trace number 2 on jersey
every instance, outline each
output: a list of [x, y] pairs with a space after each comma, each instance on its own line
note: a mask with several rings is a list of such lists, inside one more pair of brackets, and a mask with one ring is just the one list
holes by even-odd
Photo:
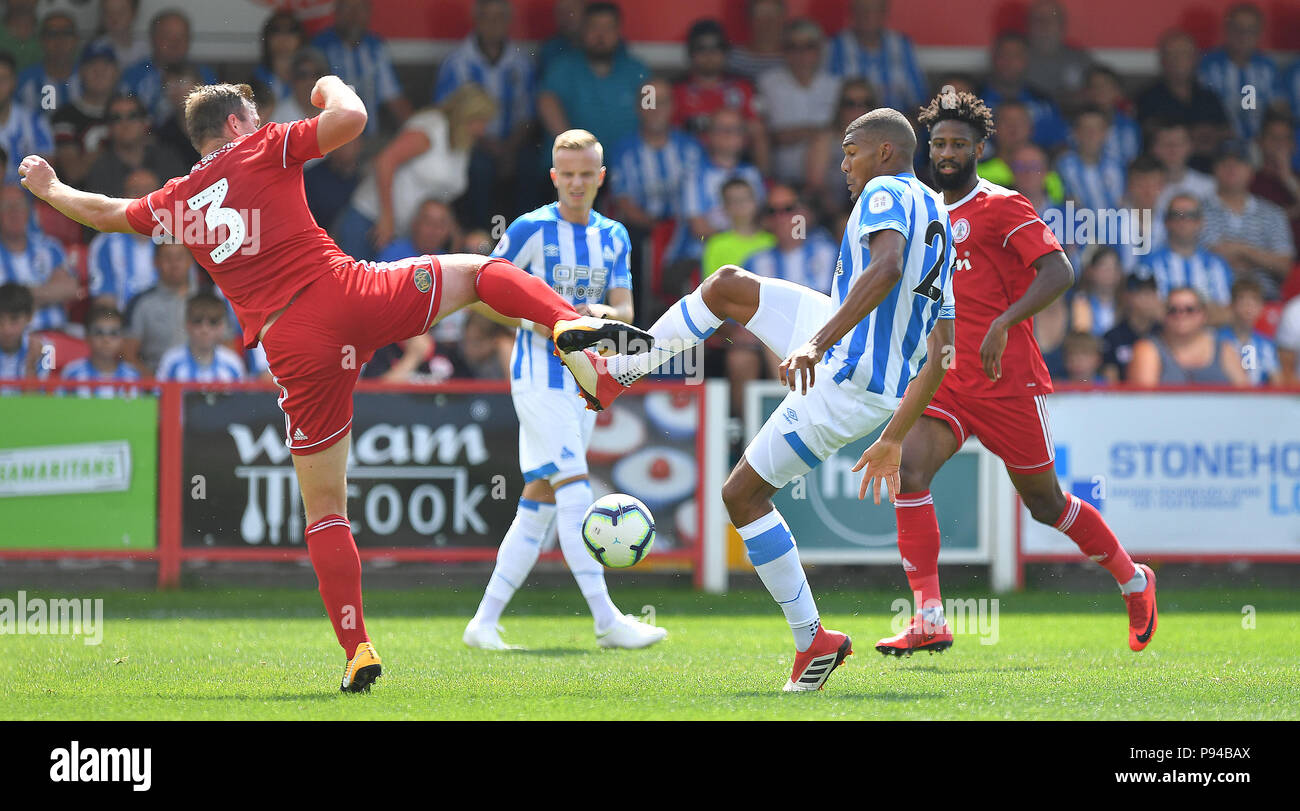
[[230, 186], [226, 178], [222, 178], [188, 199], [187, 204], [191, 210], [197, 211], [210, 205], [205, 214], [205, 223], [208, 229], [213, 231], [223, 224], [228, 230], [228, 237], [209, 253], [213, 263], [219, 264], [232, 255], [242, 244], [246, 234], [246, 225], [236, 210], [222, 207]]
[[937, 237], [938, 241], [936, 258], [933, 266], [913, 292], [926, 297], [934, 301], [940, 301], [943, 292], [933, 284], [939, 275], [946, 252], [945, 228], [939, 221], [931, 221], [925, 235], [925, 244], [930, 247], [935, 247], [931, 242]]

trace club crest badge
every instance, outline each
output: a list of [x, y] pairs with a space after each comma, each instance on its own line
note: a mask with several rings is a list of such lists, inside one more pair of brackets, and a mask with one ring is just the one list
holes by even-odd
[[423, 267], [419, 267], [415, 271], [413, 278], [414, 285], [420, 293], [426, 293], [431, 289], [432, 283], [432, 276], [429, 270]]

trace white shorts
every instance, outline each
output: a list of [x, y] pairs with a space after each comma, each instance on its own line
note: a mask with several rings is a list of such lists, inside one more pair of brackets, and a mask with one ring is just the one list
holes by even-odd
[[575, 392], [550, 389], [531, 388], [511, 391], [520, 426], [519, 447], [520, 468], [526, 483], [539, 479], [554, 482], [588, 474], [587, 450], [596, 420], [596, 413], [587, 409], [581, 397]]
[[[818, 366], [819, 376], [806, 395], [791, 391], [767, 420], [745, 450], [745, 459], [766, 482], [779, 489], [795, 478], [805, 474], [846, 445], [872, 432], [889, 418], [897, 408], [899, 400], [863, 391], [855, 385], [835, 383], [827, 367]], [[761, 291], [763, 323], [751, 323], [750, 328], [775, 351], [785, 357], [808, 341], [830, 318], [837, 307], [830, 297], [806, 287], [778, 279], [764, 279]]]

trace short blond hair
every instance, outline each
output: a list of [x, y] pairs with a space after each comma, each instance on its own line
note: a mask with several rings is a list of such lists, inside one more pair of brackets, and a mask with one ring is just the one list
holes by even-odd
[[552, 162], [560, 150], [574, 150], [579, 151], [594, 148], [599, 161], [603, 166], [603, 146], [591, 132], [583, 129], [571, 129], [558, 135], [555, 140], [552, 151]]

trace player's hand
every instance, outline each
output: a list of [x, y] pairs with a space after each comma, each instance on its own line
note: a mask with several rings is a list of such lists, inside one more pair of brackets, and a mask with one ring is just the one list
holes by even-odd
[[1001, 365], [1001, 358], [1006, 348], [1008, 337], [1008, 328], [996, 319], [991, 325], [980, 347], [980, 357], [984, 372], [989, 379], [994, 381], [999, 380], [1002, 374]]
[[865, 469], [859, 492], [859, 500], [865, 500], [869, 484], [874, 481], [873, 488], [874, 503], [878, 505], [881, 501], [881, 485], [883, 481], [887, 485], [889, 502], [893, 503], [900, 488], [901, 443], [887, 441], [881, 438], [869, 447], [852, 469], [853, 473]]
[[310, 99], [311, 104], [320, 109], [324, 109], [327, 103], [324, 90], [323, 88], [335, 82], [345, 86], [341, 79], [335, 75], [326, 75], [319, 78], [316, 82], [311, 92]]
[[797, 384], [800, 388], [800, 393], [806, 394], [808, 389], [815, 384], [815, 369], [823, 354], [822, 350], [811, 342], [800, 347], [790, 354], [779, 366], [779, 380], [794, 392]]
[[390, 212], [381, 212], [370, 232], [372, 243], [376, 248], [381, 250], [391, 242], [395, 234], [395, 228], [394, 215]]
[[51, 189], [58, 179], [52, 166], [43, 157], [31, 155], [23, 159], [18, 170], [21, 184], [38, 197], [45, 199]]

